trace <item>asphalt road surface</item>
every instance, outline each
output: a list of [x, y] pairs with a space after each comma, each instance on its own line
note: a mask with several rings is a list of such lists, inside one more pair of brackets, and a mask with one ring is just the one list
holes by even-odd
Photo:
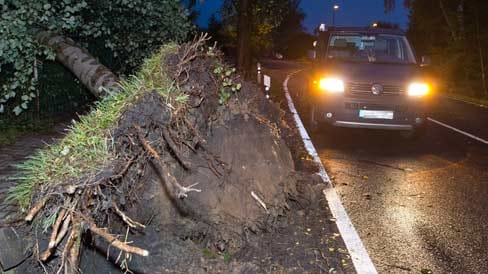
[[[488, 145], [430, 121], [426, 135], [417, 140], [406, 139], [396, 132], [371, 130], [324, 127], [317, 133], [311, 135], [314, 144], [353, 222], [375, 265], [380, 273], [436, 273], [488, 273]], [[488, 141], [488, 109], [449, 99], [438, 97], [432, 111], [431, 118], [484, 139]], [[299, 73], [290, 79], [289, 90], [293, 97], [297, 98], [304, 86], [303, 73]], [[295, 69], [277, 66], [268, 73], [275, 76], [275, 85], [281, 84], [283, 76]], [[305, 117], [306, 108], [298, 106], [300, 115]]]

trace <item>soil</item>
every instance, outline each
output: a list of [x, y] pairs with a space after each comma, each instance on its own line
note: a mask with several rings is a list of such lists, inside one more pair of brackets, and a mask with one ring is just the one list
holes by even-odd
[[[354, 271], [322, 192], [325, 186], [314, 172], [316, 168], [307, 156], [290, 115], [281, 109], [279, 105], [266, 100], [256, 85], [244, 81], [241, 91], [235, 93], [227, 105], [219, 105], [218, 89], [221, 83], [214, 76], [215, 60], [200, 55], [182, 64], [188, 48], [182, 47], [178, 53], [167, 58], [166, 63], [170, 74], [189, 97], [189, 105], [182, 117], [167, 107], [163, 97], [154, 91], [142, 96], [124, 112], [113, 134], [118, 160], [95, 177], [95, 182], [119, 175], [116, 179], [98, 188], [88, 187], [66, 195], [80, 195], [80, 214], [88, 215], [99, 227], [104, 227], [130, 245], [147, 249], [150, 256], [129, 255], [110, 246], [104, 238], [85, 227], [80, 268], [83, 273], [122, 273], [118, 266], [136, 273], [350, 273]], [[125, 222], [115, 213], [114, 203], [135, 220], [146, 225], [144, 229], [128, 229]], [[15, 273], [43, 273], [37, 263], [32, 259], [19, 267]], [[55, 255], [48, 265], [49, 272], [58, 269], [60, 253]], [[181, 186], [190, 186], [199, 191], [182, 192]], [[46, 239], [40, 239], [40, 249], [46, 245]]]

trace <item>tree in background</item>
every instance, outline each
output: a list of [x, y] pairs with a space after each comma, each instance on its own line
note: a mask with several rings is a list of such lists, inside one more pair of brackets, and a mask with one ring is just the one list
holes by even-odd
[[286, 50], [288, 47], [287, 43], [295, 36], [302, 35], [304, 32], [301, 23], [304, 17], [303, 12], [299, 9], [300, 0], [288, 0], [284, 1], [264, 0], [260, 1], [252, 0], [225, 0], [220, 12], [221, 18], [220, 23], [214, 16], [209, 23], [209, 30], [212, 36], [222, 38], [219, 41], [228, 52], [232, 50], [235, 52], [237, 64], [240, 70], [244, 70], [248, 68], [253, 57], [272, 54], [274, 50]]
[[0, 78], [0, 112], [6, 112], [7, 101], [13, 111], [17, 114], [28, 108], [29, 104], [36, 96], [37, 81], [39, 68], [43, 60], [52, 60], [56, 57], [53, 48], [47, 46], [38, 40], [38, 34], [45, 31], [69, 37], [87, 47], [111, 69], [119, 73], [129, 73], [154, 51], [167, 41], [185, 39], [192, 27], [188, 19], [188, 12], [178, 0], [163, 1], [155, 0], [135, 0], [131, 1], [123, 0], [83, 0], [79, 1], [63, 0], [0, 0], [0, 70], [2, 74]]
[[[396, 4], [397, 1], [401, 1], [399, 0], [384, 0], [384, 4], [385, 10], [386, 12], [391, 11], [395, 8]], [[404, 6], [409, 8], [413, 0], [401, 0]]]
[[250, 46], [252, 30], [252, 23], [257, 18], [253, 17], [251, 21], [251, 17], [253, 14], [253, 8], [255, 5], [254, 1], [250, 0], [239, 0], [238, 5], [236, 9], [234, 9], [238, 11], [237, 21], [237, 32], [238, 30], [237, 39], [237, 48], [236, 61], [237, 69], [244, 73], [250, 66], [250, 60], [251, 50]]
[[376, 27], [386, 29], [400, 29], [400, 28], [399, 24], [390, 22], [382, 21], [378, 21], [380, 22], [376, 22]]
[[302, 23], [305, 18], [305, 13], [299, 8], [301, 0], [291, 0], [286, 3], [288, 6], [285, 11], [282, 21], [273, 33], [273, 47], [276, 52], [282, 53], [285, 57], [295, 59], [305, 57], [307, 53], [307, 51], [313, 48], [312, 43], [316, 40], [315, 36], [307, 33], [302, 25]]
[[419, 55], [433, 55], [433, 67], [442, 81], [443, 89], [469, 96], [488, 98], [486, 74], [486, 59], [488, 44], [488, 32], [479, 27], [488, 24], [488, 2], [477, 0], [413, 0], [411, 4], [410, 25], [408, 35]]

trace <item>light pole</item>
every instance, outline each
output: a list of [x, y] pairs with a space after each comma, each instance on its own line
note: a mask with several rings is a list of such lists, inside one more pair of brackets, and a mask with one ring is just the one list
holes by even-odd
[[335, 17], [336, 13], [340, 8], [340, 6], [336, 4], [333, 6], [333, 12], [332, 21], [332, 25], [335, 26]]

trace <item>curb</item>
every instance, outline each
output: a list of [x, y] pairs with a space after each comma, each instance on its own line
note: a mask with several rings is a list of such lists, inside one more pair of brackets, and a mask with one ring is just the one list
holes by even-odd
[[301, 69], [288, 75], [283, 83], [283, 87], [290, 111], [294, 118], [296, 124], [298, 128], [305, 147], [309, 155], [313, 157], [313, 161], [319, 166], [319, 170], [318, 174], [322, 179], [326, 186], [326, 188], [323, 192], [327, 200], [330, 209], [333, 216], [336, 220], [336, 224], [351, 257], [354, 266], [357, 273], [373, 274], [377, 274], [377, 271], [349, 217], [336, 191], [309, 136], [294, 105], [288, 89], [288, 82], [292, 76], [302, 71]]

